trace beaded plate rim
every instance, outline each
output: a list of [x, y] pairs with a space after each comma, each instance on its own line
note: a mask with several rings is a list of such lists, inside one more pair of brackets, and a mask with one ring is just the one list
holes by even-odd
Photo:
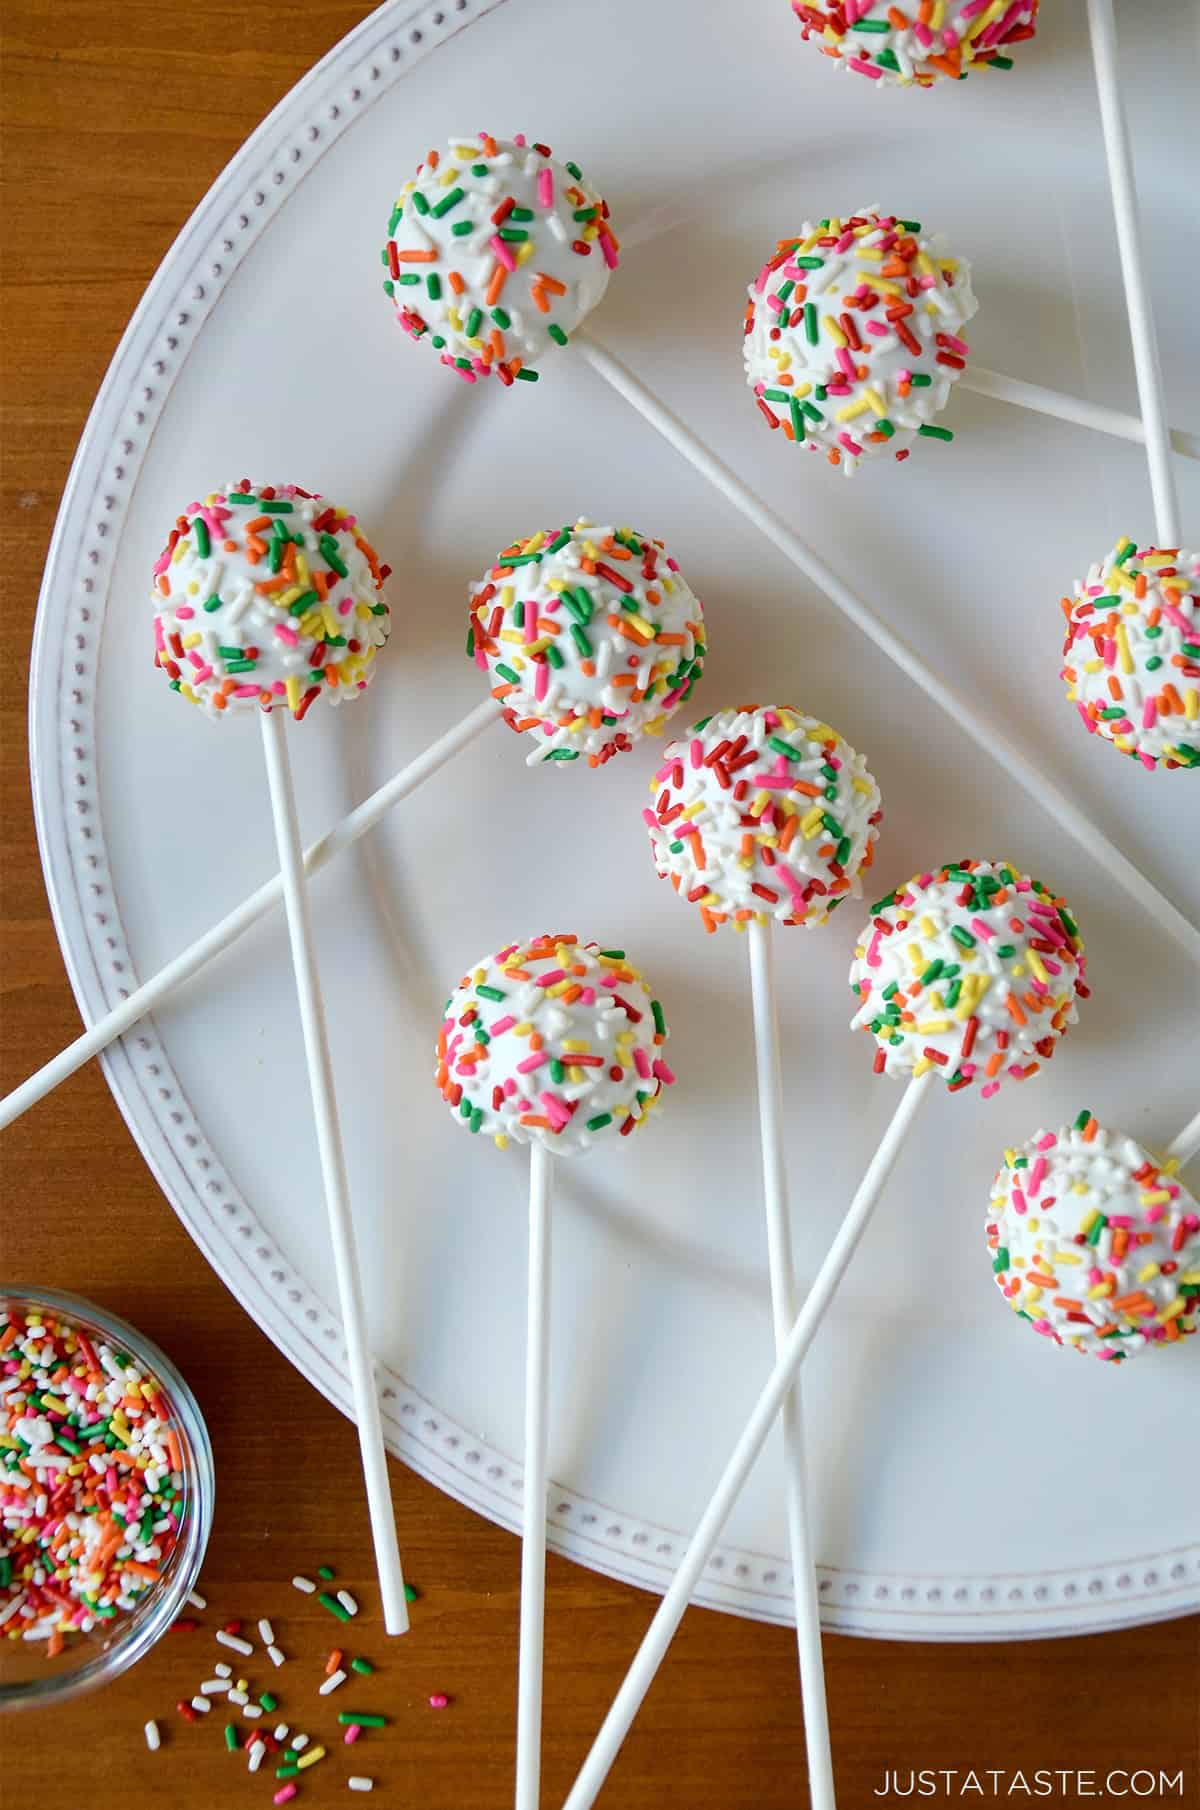
[[[86, 423], [59, 508], [39, 598], [31, 662], [30, 759], [37, 835], [53, 922], [84, 1021], [93, 1022], [136, 984], [109, 880], [104, 834], [96, 803], [90, 655], [98, 644], [124, 512], [172, 383], [234, 270], [307, 171], [370, 104], [434, 51], [508, 0], [387, 0], [294, 86], [232, 159], [169, 248], [122, 338]], [[114, 1098], [164, 1195], [210, 1264], [280, 1351], [345, 1414], [351, 1397], [338, 1321], [270, 1239], [208, 1145], [149, 1018], [101, 1059]], [[822, 1566], [818, 1572], [823, 1623], [838, 1631], [883, 1638], [952, 1641], [1051, 1637], [1179, 1617], [1200, 1608], [1200, 1543], [1170, 1550], [1122, 1557], [1103, 1567], [980, 1575], [904, 1575]], [[515, 1532], [521, 1520], [521, 1467], [447, 1417], [389, 1368], [380, 1375], [388, 1447], [427, 1480], [470, 1508]], [[557, 1552], [626, 1583], [662, 1592], [687, 1537], [553, 1485], [547, 1541]], [[783, 1624], [792, 1620], [789, 1565], [782, 1556], [724, 1546], [716, 1552], [694, 1600], [710, 1607]]]

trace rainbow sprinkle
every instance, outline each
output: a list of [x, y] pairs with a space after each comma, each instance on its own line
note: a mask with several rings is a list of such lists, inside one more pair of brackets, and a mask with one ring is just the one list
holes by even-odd
[[546, 935], [526, 944], [510, 944], [472, 969], [459, 983], [447, 1003], [437, 1045], [437, 1086], [457, 1120], [469, 1131], [490, 1133], [498, 1147], [535, 1140], [557, 1154], [587, 1150], [596, 1139], [627, 1135], [643, 1123], [664, 1088], [676, 1080], [661, 1052], [669, 1034], [662, 1008], [623, 951], [581, 943], [576, 936]]
[[1200, 1327], [1200, 1205], [1178, 1178], [1178, 1161], [1158, 1162], [1126, 1134], [1106, 1130], [1084, 1109], [1071, 1127], [1037, 1134], [1021, 1146], [1007, 1150], [994, 1183], [986, 1232], [995, 1282], [1012, 1309], [1052, 1342], [1114, 1362], [1195, 1333]]
[[381, 564], [353, 517], [324, 499], [294, 486], [254, 486], [246, 479], [189, 506], [179, 518], [153, 571], [155, 662], [166, 674], [171, 688], [215, 718], [242, 710], [286, 708], [300, 721], [319, 696], [335, 704], [364, 690], [373, 675], [376, 653], [389, 637], [390, 615], [382, 588], [391, 568]]
[[187, 1510], [185, 1454], [164, 1387], [131, 1352], [90, 1336], [49, 1311], [24, 1313], [9, 1304], [0, 1323], [0, 1628], [9, 1639], [45, 1643], [49, 1658], [61, 1652], [69, 1636], [92, 1632], [134, 1610], [167, 1574]]
[[669, 743], [650, 787], [656, 803], [643, 812], [657, 872], [698, 909], [706, 932], [730, 920], [740, 928], [753, 919], [810, 927], [822, 924], [845, 898], [861, 893], [859, 874], [871, 866], [882, 814], [879, 790], [861, 757], [830, 726], [790, 708], [745, 706], [702, 719], [685, 736]]
[[935, 425], [970, 351], [961, 333], [977, 309], [967, 261], [953, 257], [941, 235], [924, 235], [920, 223], [866, 210], [803, 225], [798, 236], [781, 241], [748, 290], [743, 345], [746, 380], [768, 425], [852, 475], [862, 459], [885, 455], [904, 462], [919, 439], [952, 440], [951, 431]]
[[470, 595], [467, 652], [492, 681], [492, 696], [504, 704], [504, 721], [535, 740], [527, 764], [587, 762], [592, 768], [631, 748], [636, 736], [660, 734], [670, 716], [686, 701], [702, 671], [707, 646], [702, 608], [662, 543], [629, 529], [598, 528], [582, 519], [573, 526], [543, 530], [506, 548]]
[[1058, 1040], [1077, 1019], [1076, 999], [1088, 997], [1082, 939], [1066, 902], [1007, 863], [966, 861], [919, 875], [874, 904], [855, 951], [849, 980], [858, 1003], [851, 1027], [869, 1032], [876, 1040], [875, 1072], [914, 1078], [936, 1068], [953, 1092], [979, 1081], [983, 1098], [993, 1095], [1004, 1081], [1028, 1080], [1053, 1053]]
[[1061, 600], [1066, 622], [1061, 676], [1086, 728], [1147, 768], [1200, 768], [1200, 554], [1181, 549], [1138, 548], [1133, 541], [1123, 538], [1105, 560], [1091, 567], [1086, 579], [1075, 584], [1074, 597]]
[[1003, 51], [1035, 36], [1039, 0], [914, 0], [902, 7], [883, 0], [792, 0], [792, 9], [800, 23], [806, 41], [814, 41], [839, 66], [884, 85], [931, 87], [937, 80], [963, 80], [974, 66], [1010, 69], [1013, 61]]
[[536, 364], [561, 346], [603, 296], [619, 252], [605, 201], [587, 185], [576, 163], [555, 161], [549, 147], [518, 135], [509, 141], [482, 133], [450, 141], [446, 151], [430, 150], [396, 200], [381, 257], [387, 272], [383, 284], [401, 326], [415, 340], [428, 339], [445, 365], [470, 384], [494, 373], [507, 388], [519, 379], [537, 380]]

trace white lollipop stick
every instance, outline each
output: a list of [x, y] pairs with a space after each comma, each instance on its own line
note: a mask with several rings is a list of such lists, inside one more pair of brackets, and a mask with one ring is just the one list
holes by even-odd
[[[277, 873], [238, 906], [19, 1086], [0, 1101], [0, 1130], [7, 1126], [139, 1022], [275, 906], [283, 896], [283, 876]], [[499, 717], [500, 707], [489, 697], [426, 749], [304, 852], [304, 871], [311, 877], [372, 828], [391, 810]]]
[[1131, 895], [1194, 962], [1200, 963], [1200, 931], [1101, 832], [1050, 776], [1041, 771], [1009, 736], [971, 701], [938, 676], [909, 645], [770, 509], [618, 359], [584, 330], [578, 330], [571, 341], [595, 371], [621, 395], [846, 616], [1023, 789]]
[[[769, 1264], [776, 1353], [781, 1353], [796, 1316], [794, 1275], [782, 1122], [782, 1090], [775, 978], [773, 924], [751, 919], [748, 934]], [[811, 1805], [814, 1810], [834, 1810], [835, 1800], [815, 1563], [809, 1528], [801, 1391], [798, 1381], [787, 1395], [783, 1410], [788, 1526]]]
[[1199, 1110], [1167, 1147], [1166, 1154], [1168, 1158], [1178, 1160], [1181, 1166], [1188, 1166], [1200, 1153], [1200, 1112]]
[[590, 1810], [675, 1633], [736, 1500], [745, 1483], [879, 1200], [918, 1108], [931, 1090], [929, 1073], [910, 1081], [754, 1408], [588, 1756], [564, 1804], [563, 1810]]
[[[958, 387], [992, 399], [1142, 445], [1147, 443], [1146, 424], [1140, 416], [1128, 414], [996, 372], [974, 364], [958, 375]], [[1176, 454], [1200, 462], [1200, 437], [1178, 429], [1169, 429], [1170, 445]]]
[[551, 1247], [550, 1202], [552, 1157], [536, 1139], [530, 1149], [525, 1425], [518, 1698], [515, 1797], [516, 1810], [537, 1810], [540, 1798], [541, 1719], [542, 1704], [545, 1584]]
[[407, 1632], [409, 1623], [377, 1392], [367, 1337], [366, 1320], [324, 1007], [316, 961], [300, 835], [284, 718], [279, 709], [262, 713], [260, 720], [311, 1095], [366, 1492], [386, 1631], [393, 1636]]
[[1155, 327], [1143, 260], [1137, 198], [1130, 144], [1117, 70], [1117, 40], [1112, 0], [1088, 0], [1088, 19], [1123, 282], [1133, 348], [1141, 413], [1143, 417], [1157, 538], [1161, 546], [1176, 548], [1181, 538], [1179, 502], [1171, 460], [1171, 438], [1164, 403], [1162, 376]]

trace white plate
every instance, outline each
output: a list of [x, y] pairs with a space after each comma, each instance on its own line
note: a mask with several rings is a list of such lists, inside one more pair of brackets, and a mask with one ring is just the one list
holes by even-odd
[[[880, 885], [952, 855], [998, 852], [1065, 889], [1088, 935], [1096, 995], [1057, 1061], [1032, 1088], [934, 1102], [805, 1373], [815, 1512], [828, 1624], [864, 1633], [958, 1639], [1096, 1628], [1181, 1613], [1200, 1603], [1195, 1412], [1200, 1343], [1113, 1370], [1054, 1351], [1016, 1325], [992, 1290], [982, 1235], [989, 1181], [1003, 1145], [1088, 1106], [1150, 1140], [1170, 1137], [1196, 1103], [1198, 977], [1126, 899], [568, 351], [528, 389], [468, 392], [397, 331], [379, 287], [378, 247], [394, 191], [427, 145], [465, 128], [526, 129], [580, 160], [635, 240], [595, 326], [946, 673], [977, 691], [1180, 906], [1200, 919], [1197, 782], [1144, 772], [1082, 735], [1057, 681], [1060, 591], [1121, 532], [1151, 532], [1145, 471], [1137, 449], [962, 394], [949, 409], [958, 441], [849, 483], [766, 435], [741, 381], [739, 335], [744, 280], [799, 217], [879, 201], [942, 226], [972, 258], [982, 307], [971, 338], [981, 362], [1121, 407], [1134, 401], [1082, 10], [1054, 5], [1015, 73], [936, 93], [876, 93], [805, 50], [785, 4], [616, 0], [584, 21], [556, 0], [384, 6], [300, 84], [235, 159], [170, 251], [116, 357], [86, 432], [58, 524], [39, 615], [32, 712], [37, 815], [56, 922], [83, 1011], [91, 1019], [274, 869], [267, 797], [252, 723], [218, 729], [180, 706], [150, 664], [147, 571], [181, 499], [240, 473], [295, 479], [354, 504], [392, 564], [396, 635], [373, 693], [350, 710], [313, 713], [294, 744], [306, 831], [321, 829], [475, 704], [479, 679], [462, 654], [465, 588], [513, 534], [584, 511], [663, 535], [709, 606], [712, 653], [701, 704], [780, 698], [829, 716], [872, 760], [887, 806]], [[562, 1171], [556, 1210], [552, 1545], [599, 1570], [661, 1588], [770, 1361], [745, 952], [732, 932], [710, 939], [653, 875], [638, 814], [653, 753], [644, 749], [596, 774], [526, 770], [522, 747], [498, 726], [317, 884], [314, 898], [390, 1443], [409, 1464], [489, 1517], [518, 1524], [526, 1165], [461, 1136], [433, 1093], [430, 1048], [446, 987], [477, 954], [549, 925], [628, 945], [667, 1003], [680, 1082], [656, 1131]], [[347, 1401], [285, 934], [273, 918], [109, 1057], [109, 1082], [169, 1201], [241, 1302], [318, 1388]], [[779, 939], [797, 1257], [806, 1285], [898, 1095], [846, 1028], [854, 906], [822, 933]], [[1194, 84], [1184, 6], [1124, 6], [1125, 58], [1174, 419], [1199, 419], [1187, 163], [1158, 121], [1182, 117]], [[780, 1451], [772, 1446], [736, 1511], [702, 1598], [736, 1612], [784, 1620], [789, 1607]], [[1196, 533], [1200, 493], [1192, 467], [1179, 471]]]

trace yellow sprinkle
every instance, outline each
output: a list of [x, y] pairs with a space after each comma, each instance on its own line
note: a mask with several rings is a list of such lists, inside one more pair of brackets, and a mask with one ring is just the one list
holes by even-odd
[[1154, 1262], [1148, 1262], [1137, 1273], [1137, 1281], [1141, 1284], [1145, 1284], [1159, 1275], [1159, 1265]]
[[1170, 1191], [1163, 1189], [1141, 1192], [1140, 1201], [1143, 1206], [1150, 1206], [1168, 1203], [1171, 1199]]
[[848, 342], [834, 316], [827, 315], [822, 318], [822, 325], [829, 336], [837, 347], [844, 348], [848, 347]]
[[299, 705], [301, 695], [300, 682], [296, 675], [292, 674], [288, 676], [285, 684], [288, 707], [294, 713]]
[[325, 1756], [326, 1750], [323, 1746], [317, 1746], [309, 1749], [302, 1754], [296, 1763], [298, 1770], [302, 1770], [315, 1764]]
[[195, 632], [183, 638], [182, 645], [185, 650], [194, 648], [201, 643], [202, 637], [200, 633]]
[[1185, 718], [1189, 721], [1196, 721], [1200, 714], [1200, 689], [1190, 688], [1184, 692]]
[[1187, 1300], [1182, 1296], [1178, 1296], [1174, 1301], [1162, 1310], [1156, 1317], [1158, 1325], [1165, 1324], [1183, 1314], [1187, 1307]]
[[[835, 418], [839, 421], [848, 421], [870, 411], [871, 406], [865, 398], [860, 398], [836, 411]], [[875, 411], [877, 414], [882, 411]]]

